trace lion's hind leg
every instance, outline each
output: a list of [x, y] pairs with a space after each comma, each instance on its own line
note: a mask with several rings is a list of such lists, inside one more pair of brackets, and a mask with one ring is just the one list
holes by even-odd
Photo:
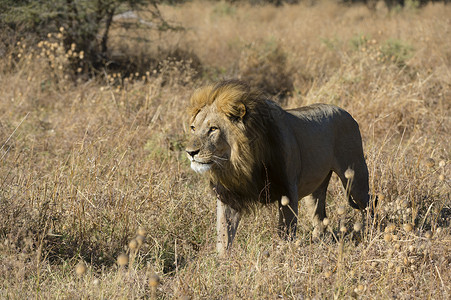
[[305, 201], [309, 211], [312, 215], [312, 221], [314, 229], [312, 234], [314, 238], [318, 238], [324, 231], [325, 228], [322, 221], [326, 218], [326, 209], [325, 211], [326, 203], [326, 198], [327, 188], [332, 174], [331, 170], [319, 187], [309, 196], [305, 197]]

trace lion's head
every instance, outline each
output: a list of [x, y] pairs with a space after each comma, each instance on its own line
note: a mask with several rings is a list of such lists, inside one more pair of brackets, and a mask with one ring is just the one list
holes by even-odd
[[270, 154], [268, 147], [264, 147], [268, 144], [269, 108], [269, 102], [263, 98], [261, 94], [253, 90], [246, 84], [240, 81], [233, 80], [229, 81], [223, 81], [215, 85], [211, 85], [195, 91], [190, 100], [190, 121], [191, 137], [186, 147], [186, 151], [191, 162], [191, 168], [198, 172], [204, 172], [209, 171], [213, 186], [219, 185], [230, 191], [238, 189], [243, 192], [242, 197], [251, 194], [254, 198], [260, 191], [258, 186], [264, 165]]

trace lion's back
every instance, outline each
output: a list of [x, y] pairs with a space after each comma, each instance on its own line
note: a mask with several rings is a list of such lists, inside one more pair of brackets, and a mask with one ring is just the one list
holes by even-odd
[[292, 109], [286, 110], [291, 114], [302, 120], [310, 122], [319, 123], [323, 124], [328, 121], [347, 120], [353, 120], [350, 114], [341, 108], [337, 106], [329, 104], [319, 103]]
[[352, 138], [353, 139], [357, 138], [360, 139], [359, 125], [349, 113], [343, 109], [334, 105], [328, 104], [318, 103], [307, 106], [287, 110], [287, 112], [296, 117], [293, 122], [293, 125], [302, 132], [314, 134], [332, 135], [337, 138], [346, 139]]

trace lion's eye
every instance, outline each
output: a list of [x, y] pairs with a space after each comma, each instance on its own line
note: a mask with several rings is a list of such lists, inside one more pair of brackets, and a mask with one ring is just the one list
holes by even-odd
[[191, 125], [190, 128], [193, 133], [195, 130], [195, 126]]
[[210, 133], [218, 130], [218, 128], [213, 126], [214, 127], [210, 127], [210, 131], [209, 129]]

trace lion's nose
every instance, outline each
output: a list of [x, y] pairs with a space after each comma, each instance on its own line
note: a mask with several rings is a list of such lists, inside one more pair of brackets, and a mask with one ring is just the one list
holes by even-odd
[[200, 150], [199, 149], [195, 150], [188, 150], [187, 148], [186, 153], [187, 151], [188, 155], [194, 158], [195, 155], [198, 154]]

